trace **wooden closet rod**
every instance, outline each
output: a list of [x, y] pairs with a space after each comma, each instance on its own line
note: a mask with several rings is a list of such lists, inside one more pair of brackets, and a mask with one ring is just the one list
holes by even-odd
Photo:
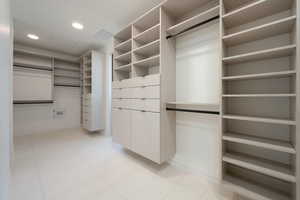
[[208, 114], [219, 115], [220, 113], [216, 111], [212, 111], [196, 110], [183, 109], [171, 108], [167, 108], [165, 109], [169, 111], [173, 111], [188, 112], [197, 113]]
[[212, 21], [220, 18], [220, 16], [218, 15], [209, 19], [199, 23], [184, 30], [176, 34], [172, 35], [166, 36], [166, 39], [171, 39], [169, 38], [175, 37], [181, 34], [191, 30], [198, 27], [208, 23]]

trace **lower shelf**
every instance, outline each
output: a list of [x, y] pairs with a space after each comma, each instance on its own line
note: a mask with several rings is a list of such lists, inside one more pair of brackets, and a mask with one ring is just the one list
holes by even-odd
[[288, 196], [277, 191], [270, 189], [264, 187], [237, 177], [236, 177], [229, 175], [225, 175], [223, 179], [223, 183], [226, 187], [235, 192], [243, 196], [251, 198], [257, 200], [290, 200], [292, 199]]
[[223, 138], [223, 140], [227, 141], [232, 142], [249, 145], [258, 147], [272, 150], [282, 152], [288, 153], [295, 154], [296, 152], [295, 148], [291, 144], [287, 142], [269, 139], [252, 136], [245, 135], [233, 133], [224, 133]]
[[296, 182], [296, 178], [295, 176], [289, 167], [289, 166], [279, 163], [263, 159], [238, 153], [226, 153], [223, 157], [223, 161], [227, 163], [228, 163], [251, 170], [276, 178], [286, 181], [291, 182]]
[[265, 123], [277, 124], [290, 125], [296, 125], [296, 122], [294, 120], [290, 120], [280, 119], [272, 118], [254, 117], [249, 116], [233, 115], [223, 115], [223, 118], [226, 119], [241, 120], [245, 121], [249, 121]]

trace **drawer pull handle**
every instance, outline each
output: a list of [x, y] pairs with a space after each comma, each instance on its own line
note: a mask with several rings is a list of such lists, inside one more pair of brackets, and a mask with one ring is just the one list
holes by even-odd
[[147, 112], [145, 110], [141, 110], [141, 112]]

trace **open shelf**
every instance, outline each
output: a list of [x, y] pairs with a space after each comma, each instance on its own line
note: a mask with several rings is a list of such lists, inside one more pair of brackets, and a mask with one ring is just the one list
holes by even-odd
[[222, 95], [222, 97], [227, 98], [261, 98], [259, 97], [263, 98], [266, 98], [271, 97], [269, 98], [276, 97], [296, 97], [296, 94], [225, 94], [227, 95]]
[[296, 49], [296, 45], [289, 45], [281, 47], [280, 47], [264, 50], [257, 51], [239, 55], [234, 56], [226, 57], [223, 58], [223, 62], [227, 64], [233, 64], [251, 61], [255, 60], [259, 60], [273, 58], [287, 56], [291, 55], [294, 50]]
[[223, 155], [223, 161], [227, 163], [228, 163], [251, 170], [270, 176], [286, 181], [291, 182], [296, 182], [296, 178], [295, 176], [289, 167], [289, 166], [279, 163], [272, 161], [251, 156], [245, 154], [235, 153], [225, 153], [225, 155]]
[[240, 134], [232, 133], [224, 133], [223, 138], [223, 140], [237, 143], [249, 145], [267, 149], [293, 154], [297, 153], [296, 152], [295, 148], [290, 143], [282, 141], [269, 139], [258, 137]]
[[255, 1], [256, 0], [237, 0], [239, 1], [235, 0], [227, 0], [223, 2], [224, 6], [224, 14], [228, 13], [234, 10], [242, 7], [246, 5]]
[[272, 78], [276, 77], [278, 78], [283, 77], [287, 77], [296, 75], [296, 71], [292, 70], [288, 70], [290, 71], [271, 72], [267, 73], [254, 74], [244, 75], [232, 76], [222, 77], [222, 80], [242, 80], [257, 79]]
[[290, 32], [295, 24], [296, 18], [296, 16], [293, 16], [274, 21], [273, 22], [262, 25], [244, 30], [239, 32], [224, 36], [223, 40], [226, 45], [236, 45], [247, 42], [265, 38]]
[[80, 69], [78, 68], [79, 69], [75, 68], [68, 67], [70, 68], [63, 67], [59, 67], [55, 66], [54, 69], [59, 70], [67, 71], [80, 72]]
[[124, 42], [128, 41], [130, 38], [131, 40], [132, 34], [131, 26], [129, 26], [125, 28], [114, 36], [114, 45], [115, 47]]
[[45, 66], [30, 64], [20, 63], [14, 62], [14, 67], [24, 68], [38, 70], [53, 71], [52, 67], [50, 66]]
[[223, 179], [223, 182], [226, 187], [231, 190], [243, 195], [243, 196], [250, 197], [253, 199], [262, 200], [291, 200], [291, 198], [290, 197], [275, 190], [269, 189], [257, 184], [250, 181], [248, 181], [238, 177], [229, 175], [225, 175]]
[[126, 41], [121, 43], [116, 46], [115, 45], [115, 49], [123, 52], [127, 52], [131, 50], [131, 48], [132, 40], [130, 39]]
[[156, 7], [145, 14], [136, 20], [133, 24], [133, 37], [140, 34], [140, 33], [144, 32], [150, 28], [158, 24], [160, 24], [160, 9]]
[[159, 54], [160, 48], [160, 40], [156, 40], [152, 42], [140, 47], [133, 50], [133, 52], [138, 54], [141, 55], [146, 56], [150, 56], [154, 55]]
[[116, 71], [120, 71], [129, 72], [131, 71], [131, 64], [127, 64], [129, 65], [124, 65], [113, 69]]
[[131, 61], [131, 52], [128, 52], [119, 56], [115, 57], [115, 60], [122, 61], [128, 63], [132, 62]]
[[226, 27], [229, 28], [241, 25], [241, 24], [245, 24], [258, 19], [265, 17], [290, 9], [292, 6], [292, 0], [258, 0], [244, 6], [235, 10], [224, 15], [223, 16], [223, 20]]
[[223, 118], [226, 119], [241, 120], [245, 121], [249, 121], [265, 123], [277, 124], [290, 125], [296, 125], [296, 121], [292, 120], [280, 119], [272, 118], [254, 117], [247, 116], [235, 115], [229, 115], [225, 114], [227, 115], [223, 115]]
[[65, 75], [56, 74], [53, 76], [58, 77], [65, 78], [76, 79], [80, 79], [80, 77], [79, 76]]
[[149, 58], [143, 59], [139, 61], [137, 61], [134, 63], [133, 64], [134, 66], [141, 67], [148, 67], [159, 66], [160, 60], [160, 55], [157, 55], [153, 56]]
[[146, 44], [153, 41], [158, 40], [160, 36], [160, 24], [158, 24], [154, 26], [135, 36], [134, 39], [135, 41], [141, 44]]
[[175, 35], [181, 32], [186, 29], [194, 26], [205, 21], [210, 19], [219, 15], [219, 11], [220, 7], [218, 6], [216, 6], [203, 12], [190, 18], [183, 21], [167, 29], [167, 33], [171, 35]]

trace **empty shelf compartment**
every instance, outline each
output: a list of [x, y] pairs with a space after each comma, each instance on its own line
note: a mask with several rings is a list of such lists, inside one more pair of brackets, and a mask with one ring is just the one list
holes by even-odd
[[281, 19], [265, 24], [254, 27], [241, 31], [227, 35], [223, 36], [223, 40], [226, 46], [236, 45], [265, 38], [283, 34], [286, 33], [290, 33], [294, 27], [296, 19], [296, 16], [292, 16], [282, 19]]
[[185, 30], [203, 22], [211, 19], [217, 16], [219, 16], [219, 11], [220, 7], [219, 6], [215, 6], [215, 7], [209, 9], [183, 21], [176, 24], [167, 29], [167, 33], [171, 35], [175, 35]]
[[257, 60], [267, 59], [281, 57], [288, 56], [292, 55], [292, 54], [296, 48], [296, 45], [286, 45], [288, 46], [284, 46], [270, 49], [262, 50], [257, 51], [243, 54], [233, 56], [225, 57], [223, 58], [223, 62], [227, 64], [232, 64], [246, 62]]
[[296, 153], [296, 151], [292, 144], [286, 141], [277, 140], [273, 139], [267, 138], [258, 137], [253, 135], [253, 136], [242, 134], [234, 133], [230, 133], [226, 132], [223, 136], [223, 140], [232, 142], [237, 143], [255, 146], [258, 147], [272, 150], [277, 151], [294, 154]]
[[278, 0], [258, 0], [232, 11], [233, 12], [226, 13], [223, 17], [224, 24], [227, 28], [231, 28], [234, 27], [254, 21], [277, 13], [291, 9], [293, 1], [294, 0], [284, 0], [286, 1]]
[[279, 163], [265, 159], [263, 159], [248, 155], [239, 153], [225, 153], [223, 156], [223, 161], [227, 163], [228, 163], [251, 170], [276, 178], [286, 181], [291, 182], [296, 182], [296, 180], [295, 173], [291, 170], [290, 166]]

